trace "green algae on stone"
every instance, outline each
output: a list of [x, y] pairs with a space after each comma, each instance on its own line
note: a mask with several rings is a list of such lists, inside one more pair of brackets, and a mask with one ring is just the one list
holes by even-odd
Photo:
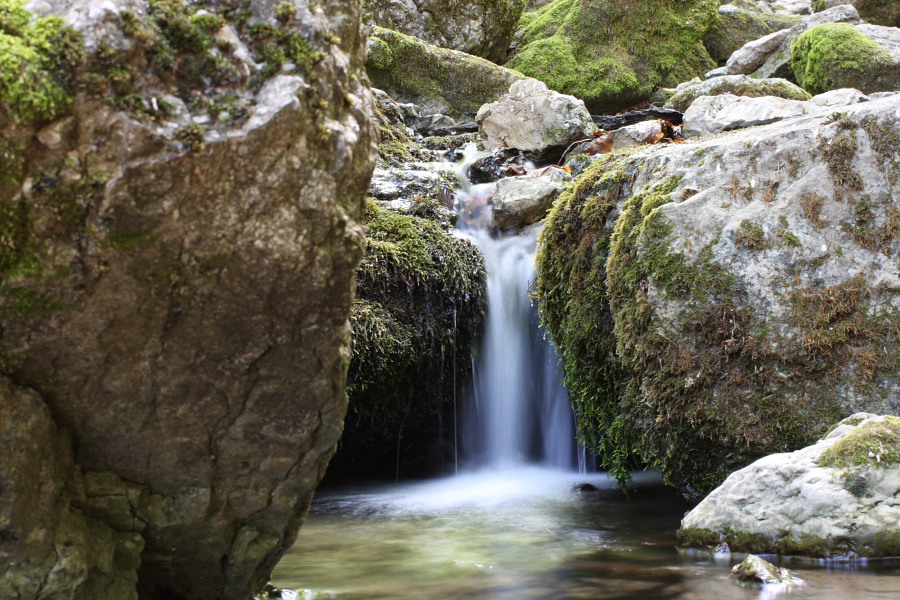
[[19, 123], [50, 120], [67, 110], [73, 101], [71, 82], [67, 80], [69, 73], [83, 61], [83, 48], [80, 36], [66, 25], [61, 18], [33, 16], [24, 6], [24, 0], [0, 0], [0, 115], [5, 115]]
[[900, 82], [897, 65], [885, 49], [851, 25], [839, 23], [819, 25], [802, 34], [792, 42], [791, 67], [800, 85], [808, 91], [815, 94], [846, 87], [859, 89], [865, 93], [894, 90]]
[[587, 3], [576, 0], [556, 0], [534, 13], [527, 15], [520, 24], [524, 27], [519, 53], [508, 63], [510, 67], [543, 81], [552, 89], [583, 99], [591, 111], [606, 111], [626, 107], [646, 99], [667, 73], [671, 71], [690, 53], [716, 18], [718, 2], [714, 0], [657, 0], [626, 4], [613, 0], [603, 0]]
[[371, 27], [366, 67], [373, 86], [383, 90], [398, 102], [414, 102], [428, 113], [439, 112], [454, 118], [472, 119], [483, 104], [494, 101], [507, 92], [511, 84], [524, 77], [521, 73], [502, 67], [481, 58], [427, 44], [410, 36], [380, 27]]
[[900, 463], [900, 418], [888, 417], [883, 421], [865, 423], [844, 436], [823, 452], [818, 462], [819, 466], [842, 469], [874, 467], [885, 467]]

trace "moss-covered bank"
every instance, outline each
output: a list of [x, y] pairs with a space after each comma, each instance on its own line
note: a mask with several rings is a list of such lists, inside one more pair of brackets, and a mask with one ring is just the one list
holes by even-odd
[[591, 111], [609, 111], [625, 107], [646, 99], [667, 73], [677, 66], [690, 53], [716, 19], [718, 2], [714, 0], [659, 0], [624, 3], [617, 0], [600, 0], [588, 3], [577, 0], [556, 0], [538, 11], [524, 15], [520, 25], [525, 28], [518, 53], [507, 65], [544, 82], [552, 89], [581, 98]]
[[481, 326], [485, 309], [485, 274], [483, 260], [477, 248], [428, 219], [387, 211], [370, 200], [365, 211], [368, 229], [365, 257], [357, 273], [357, 298], [352, 309], [353, 352], [348, 378], [349, 408], [342, 443], [329, 471], [329, 477], [354, 476], [390, 478], [397, 468], [401, 477], [432, 473], [452, 455], [454, 398], [462, 389], [471, 367], [471, 346]]

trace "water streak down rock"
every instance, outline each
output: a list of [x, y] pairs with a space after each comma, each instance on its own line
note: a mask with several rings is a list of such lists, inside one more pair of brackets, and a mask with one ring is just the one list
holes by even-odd
[[[48, 479], [43, 493], [59, 492], [59, 503], [34, 502], [36, 530], [0, 516], [0, 549], [3, 597], [121, 599], [140, 598], [245, 599], [262, 586], [283, 551], [291, 545], [339, 437], [346, 406], [345, 383], [353, 273], [362, 255], [362, 205], [375, 153], [359, 1], [342, 0], [320, 3], [299, 0], [292, 16], [268, 0], [254, 2], [250, 27], [224, 8], [219, 18], [178, 13], [185, 5], [125, 3], [62, 0], [43, 4], [45, 10], [77, 15], [88, 52], [85, 61], [70, 68], [94, 84], [52, 122], [0, 117], [4, 140], [0, 232], [0, 373], [12, 380], [2, 399], [26, 397], [41, 415], [16, 421], [16, 439], [47, 439], [54, 426], [73, 438], [70, 447], [55, 449], [51, 466], [34, 474]], [[0, 490], [0, 505], [21, 506], [31, 489], [14, 478]], [[186, 80], [189, 67], [212, 64], [235, 67]], [[183, 47], [166, 46], [172, 22], [180, 23]], [[56, 527], [63, 512], [82, 519], [82, 525]], [[229, 45], [211, 42], [212, 31], [235, 34]], [[34, 541], [51, 539], [49, 555], [33, 550]], [[28, 584], [62, 578], [53, 591]], [[213, 100], [232, 103], [214, 112]], [[127, 83], [130, 94], [116, 94]]]

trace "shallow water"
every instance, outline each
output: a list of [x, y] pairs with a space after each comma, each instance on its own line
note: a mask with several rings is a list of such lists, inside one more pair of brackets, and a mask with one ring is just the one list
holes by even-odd
[[[449, 600], [453, 599], [532, 600], [637, 600], [668, 599], [691, 600], [867, 600], [900, 598], [900, 561], [830, 562], [801, 561], [788, 565], [806, 584], [786, 590], [775, 586], [742, 588], [728, 580], [729, 569], [743, 557], [680, 552], [674, 548], [675, 530], [688, 506], [650, 474], [637, 475], [638, 491], [626, 500], [605, 477], [529, 468], [467, 475], [439, 481], [320, 493], [293, 549], [285, 556], [273, 575], [274, 585], [300, 590], [299, 598], [353, 600]], [[588, 481], [598, 490], [577, 492], [571, 485]]]

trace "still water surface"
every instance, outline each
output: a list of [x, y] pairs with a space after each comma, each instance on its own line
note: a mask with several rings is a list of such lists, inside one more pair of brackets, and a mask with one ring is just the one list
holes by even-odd
[[[465, 475], [439, 481], [320, 493], [293, 549], [283, 558], [272, 579], [276, 586], [298, 590], [298, 598], [352, 600], [656, 600], [900, 600], [900, 561], [838, 562], [799, 562], [787, 564], [806, 584], [787, 590], [773, 586], [742, 588], [728, 580], [728, 571], [743, 557], [681, 553], [674, 548], [675, 531], [688, 506], [650, 474], [637, 476], [638, 491], [626, 500], [603, 475], [590, 476], [526, 467], [518, 470]], [[572, 484], [590, 482], [597, 491], [575, 491]]]

